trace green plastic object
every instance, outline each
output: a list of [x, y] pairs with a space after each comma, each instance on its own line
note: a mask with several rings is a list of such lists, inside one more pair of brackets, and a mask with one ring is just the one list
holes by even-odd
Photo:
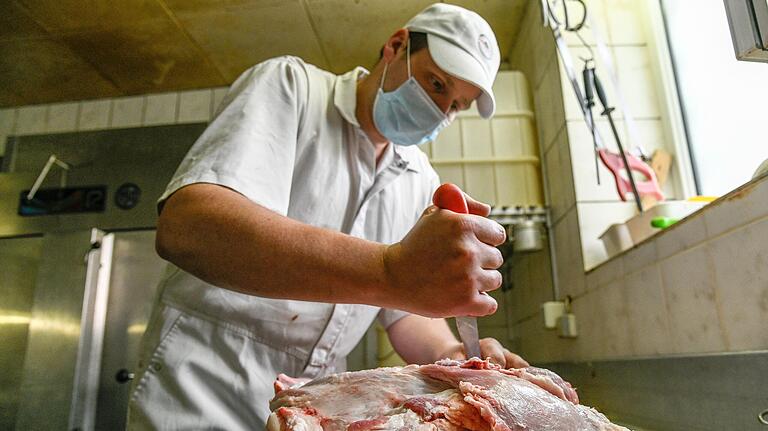
[[651, 226], [655, 228], [665, 229], [679, 221], [679, 219], [668, 217], [656, 217], [651, 220]]

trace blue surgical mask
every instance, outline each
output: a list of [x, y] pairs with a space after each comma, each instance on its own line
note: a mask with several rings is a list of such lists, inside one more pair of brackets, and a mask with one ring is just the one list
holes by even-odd
[[388, 65], [386, 63], [373, 109], [373, 120], [376, 127], [383, 136], [395, 144], [402, 145], [417, 145], [433, 140], [441, 130], [450, 124], [453, 117], [443, 113], [411, 74], [410, 65], [410, 45], [407, 47], [407, 66], [409, 78], [395, 90], [385, 93], [383, 87]]

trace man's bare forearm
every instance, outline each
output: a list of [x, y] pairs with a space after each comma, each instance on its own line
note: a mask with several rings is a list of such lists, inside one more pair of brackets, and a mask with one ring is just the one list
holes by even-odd
[[452, 333], [445, 319], [439, 318], [431, 318], [415, 315], [409, 315], [392, 324], [386, 331], [395, 350], [407, 363], [418, 364], [428, 364], [447, 357], [446, 352], [456, 348], [460, 343]]
[[333, 231], [300, 223], [258, 205], [232, 190], [214, 184], [193, 184], [177, 191], [166, 201], [158, 223], [156, 249], [161, 256], [194, 275], [214, 285], [249, 294], [272, 298], [341, 303], [362, 303], [387, 306], [381, 298], [387, 285], [383, 257], [386, 246]]

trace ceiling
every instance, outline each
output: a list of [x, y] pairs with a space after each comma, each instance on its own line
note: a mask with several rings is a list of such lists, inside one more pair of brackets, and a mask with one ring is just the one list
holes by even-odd
[[[331, 71], [341, 73], [358, 65], [372, 66], [386, 38], [433, 0], [0, 0], [0, 107], [160, 92], [227, 85], [249, 66], [274, 56], [291, 54]], [[487, 19], [496, 33], [504, 62], [517, 33], [527, 0], [458, 0], [448, 2], [472, 9]]]

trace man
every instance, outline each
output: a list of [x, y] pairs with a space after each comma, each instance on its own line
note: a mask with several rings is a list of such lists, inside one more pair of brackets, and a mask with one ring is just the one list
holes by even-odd
[[[495, 247], [506, 239], [502, 226], [485, 218], [490, 207], [469, 198], [470, 216], [430, 207], [430, 198], [440, 181], [424, 155], [415, 145], [433, 136], [476, 99], [479, 111], [486, 119], [494, 113], [492, 86], [499, 64], [499, 51], [492, 29], [479, 15], [455, 6], [435, 3], [386, 40], [379, 62], [370, 73], [360, 68], [338, 77], [289, 56], [263, 62], [243, 74], [232, 86], [215, 119], [191, 149], [161, 199], [156, 245], [160, 256], [172, 262], [145, 337], [142, 358], [130, 401], [129, 428], [253, 429], [264, 426], [276, 374], [313, 378], [344, 370], [346, 357], [378, 315], [398, 353], [409, 363], [428, 363], [445, 357], [464, 358], [462, 345], [452, 334], [442, 317], [462, 315], [481, 316], [493, 313], [498, 305], [486, 292], [500, 287], [502, 256]], [[505, 366], [528, 365], [493, 339], [481, 340], [483, 355]]]

